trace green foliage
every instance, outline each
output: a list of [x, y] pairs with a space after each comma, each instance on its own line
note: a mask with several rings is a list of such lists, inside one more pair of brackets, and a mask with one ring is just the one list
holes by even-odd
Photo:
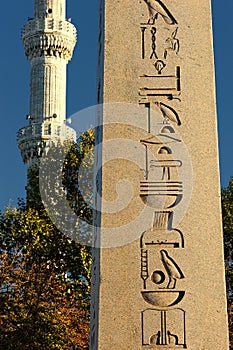
[[222, 214], [223, 222], [224, 244], [225, 261], [226, 281], [226, 287], [228, 307], [229, 330], [230, 340], [230, 347], [233, 348], [233, 178], [231, 178], [228, 187], [222, 189]]
[[64, 171], [63, 184], [66, 189], [67, 193], [67, 199], [71, 207], [78, 216], [83, 219], [87, 222], [91, 224], [92, 222], [92, 211], [91, 207], [93, 196], [93, 174], [94, 152], [93, 153], [94, 145], [94, 131], [89, 129], [89, 132], [81, 135], [79, 142], [79, 147], [76, 147], [76, 145], [72, 145], [64, 164]]
[[[73, 345], [77, 349], [88, 349], [91, 263], [91, 255], [90, 248], [70, 239], [57, 229], [51, 221], [40, 198], [39, 185], [39, 172], [38, 165], [34, 164], [28, 171], [27, 201], [26, 205], [21, 201], [16, 209], [7, 208], [0, 218], [0, 245], [1, 263], [0, 281], [1, 285], [0, 302], [1, 311], [0, 322], [0, 348], [8, 350], [35, 349], [69, 349]], [[63, 183], [69, 204], [73, 211], [89, 224], [92, 220], [92, 211], [90, 207], [93, 194], [92, 187], [88, 188], [87, 195], [84, 199], [80, 190], [80, 182], [83, 178], [85, 183], [90, 184], [88, 177], [92, 176], [93, 160], [94, 132], [90, 130], [82, 135], [78, 145], [64, 145], [71, 148], [65, 160], [63, 171]], [[67, 152], [59, 145], [51, 148], [51, 152]], [[85, 223], [80, 229], [83, 235], [91, 233], [85, 231]], [[80, 176], [80, 167], [86, 169]], [[56, 181], [56, 172], [53, 178], [48, 181]]]

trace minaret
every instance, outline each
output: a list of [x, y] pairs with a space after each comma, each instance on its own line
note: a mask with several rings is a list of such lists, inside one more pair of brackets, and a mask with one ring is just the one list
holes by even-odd
[[27, 117], [29, 125], [20, 129], [18, 133], [18, 145], [24, 162], [30, 164], [35, 161], [43, 154], [43, 150], [49, 147], [51, 143], [68, 139], [75, 139], [75, 131], [65, 125], [66, 115], [66, 67], [68, 62], [72, 57], [73, 50], [76, 43], [77, 32], [75, 26], [70, 23], [70, 19], [66, 19], [66, 0], [34, 0], [34, 18], [29, 20], [22, 30], [22, 38], [26, 55], [30, 62], [30, 111]]

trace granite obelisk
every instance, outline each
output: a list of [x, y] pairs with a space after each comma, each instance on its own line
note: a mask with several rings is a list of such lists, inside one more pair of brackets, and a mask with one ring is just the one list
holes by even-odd
[[103, 103], [99, 110], [99, 125], [97, 129], [96, 162], [96, 206], [93, 262], [91, 324], [91, 350], [107, 350], [155, 349], [225, 350], [229, 348], [228, 339], [220, 200], [213, 49], [210, 0], [199, 1], [193, 0], [158, 0], [122, 1], [102, 0], [100, 8], [99, 79], [98, 91], [99, 103]]

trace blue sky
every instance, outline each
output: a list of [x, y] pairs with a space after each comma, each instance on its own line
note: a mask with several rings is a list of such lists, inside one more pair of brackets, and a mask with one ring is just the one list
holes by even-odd
[[[25, 197], [26, 173], [26, 167], [22, 162], [16, 140], [16, 134], [19, 128], [27, 125], [26, 115], [29, 111], [29, 64], [25, 56], [21, 41], [20, 32], [28, 17], [33, 17], [33, 0], [2, 1], [1, 6], [2, 13], [0, 22], [1, 32], [1, 46], [0, 67], [1, 71], [0, 96], [0, 118], [1, 122], [0, 135], [0, 157], [1, 161], [0, 184], [0, 210], [9, 203], [16, 204], [17, 197]], [[232, 67], [233, 57], [233, 33], [232, 22], [233, 0], [212, 0], [213, 14], [217, 94], [217, 102], [219, 135], [221, 180], [222, 186], [226, 186], [233, 173], [233, 159], [232, 155], [233, 141], [232, 135], [233, 119], [231, 104], [233, 100], [233, 71]], [[71, 115], [81, 109], [96, 104], [96, 61], [98, 26], [98, 0], [92, 0], [90, 4], [85, 1], [77, 0], [67, 0], [67, 17], [71, 17], [79, 32], [79, 36], [73, 59], [69, 64], [68, 71], [67, 116]]]

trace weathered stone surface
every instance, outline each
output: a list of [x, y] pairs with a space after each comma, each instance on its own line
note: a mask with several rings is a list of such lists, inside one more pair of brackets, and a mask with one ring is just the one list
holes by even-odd
[[[104, 0], [101, 9], [99, 101], [105, 104], [100, 122], [104, 124], [102, 132], [97, 135], [102, 144], [97, 152], [97, 168], [103, 164], [102, 172], [98, 173], [97, 189], [102, 196], [96, 198], [96, 205], [103, 213], [96, 216], [96, 223], [101, 225], [95, 229], [95, 245], [101, 249], [95, 249], [93, 269], [91, 344], [92, 350], [167, 349], [186, 348], [192, 350], [228, 350], [228, 345], [220, 200], [213, 55], [210, 1], [163, 0], [120, 1]], [[127, 179], [127, 183], [120, 183], [120, 179]]]

